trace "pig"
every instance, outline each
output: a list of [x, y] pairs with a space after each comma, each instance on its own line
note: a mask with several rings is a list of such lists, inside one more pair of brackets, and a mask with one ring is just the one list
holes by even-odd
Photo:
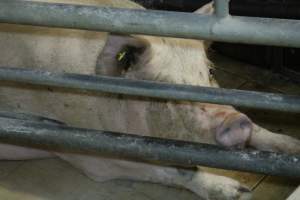
[[[75, 127], [103, 130], [133, 134], [221, 145], [230, 148], [243, 148], [247, 146], [262, 150], [291, 153], [300, 153], [300, 140], [283, 135], [273, 133], [253, 123], [246, 115], [241, 113], [230, 106], [180, 101], [172, 101], [112, 94], [96, 94], [92, 92], [80, 92], [72, 90], [22, 84], [10, 82], [2, 82], [0, 88], [0, 110], [9, 112], [28, 113], [58, 120]], [[198, 40], [158, 37], [139, 35], [119, 35], [110, 33], [54, 28], [0, 24], [0, 46], [6, 50], [0, 52], [0, 66], [37, 69], [52, 72], [87, 74], [87, 75], [120, 77], [139, 80], [147, 80], [170, 83], [212, 87], [220, 87], [209, 72], [212, 65], [206, 54], [209, 42]], [[17, 160], [47, 158], [56, 156], [70, 163], [75, 167], [83, 171], [87, 176], [96, 181], [101, 182], [114, 179], [127, 179], [139, 181], [146, 181], [185, 188], [195, 193], [204, 199], [251, 199], [251, 193], [249, 189], [233, 179], [208, 173], [199, 167], [192, 169], [131, 161], [107, 157], [97, 157], [93, 155], [46, 151], [0, 143], [0, 160]], [[127, 0], [34, 0], [37, 1], [59, 3], [69, 3], [139, 9], [145, 9], [139, 5]], [[214, 11], [211, 3], [196, 11], [200, 14], [210, 14]]]

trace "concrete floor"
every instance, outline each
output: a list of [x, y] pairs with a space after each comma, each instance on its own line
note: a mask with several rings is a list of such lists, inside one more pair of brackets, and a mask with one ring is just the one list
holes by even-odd
[[[139, 200], [175, 200], [195, 200], [199, 198], [188, 191], [154, 184], [125, 181], [112, 181], [104, 183], [95, 183], [67, 163], [57, 159], [45, 159], [47, 160], [23, 161], [2, 161], [0, 167], [0, 199], [9, 200], [89, 200], [97, 199], [100, 200], [118, 200], [122, 199]], [[277, 92], [300, 95], [300, 86], [293, 83], [287, 79], [256, 68], [252, 66], [241, 63], [216, 54], [212, 54], [211, 58], [218, 67], [216, 72], [216, 76], [222, 87]], [[271, 177], [246, 173], [230, 172], [230, 171], [210, 169], [216, 173], [232, 177], [247, 185], [253, 190], [254, 200], [282, 200], [287, 198], [295, 188], [299, 185], [299, 181], [281, 178]], [[300, 126], [296, 119], [300, 120], [300, 115], [295, 115], [257, 110], [253, 110], [241, 109], [253, 119], [257, 123], [271, 130], [294, 136], [300, 138], [299, 132]]]
[[[235, 88], [245, 90], [263, 91], [268, 92], [280, 93], [296, 95], [300, 95], [300, 85], [291, 81], [286, 77], [271, 73], [270, 71], [259, 69], [257, 67], [233, 60], [218, 54], [212, 53], [211, 58], [214, 62], [217, 69], [216, 73], [218, 81], [219, 81], [222, 87], [229, 88]], [[254, 200], [281, 200], [285, 199], [296, 189], [300, 182], [299, 180], [294, 180], [282, 178], [241, 173], [233, 173], [227, 172], [229, 176], [234, 177], [252, 188]], [[282, 113], [269, 111], [238, 108], [240, 110], [245, 113], [255, 122], [263, 127], [275, 132], [289, 135], [300, 139], [300, 123], [299, 125], [300, 113], [296, 114]]]
[[175, 199], [188, 199], [195, 200], [198, 198], [195, 195], [184, 190], [179, 190], [172, 188], [159, 185], [144, 183], [139, 183], [127, 181], [112, 181], [104, 183], [97, 183], [89, 179], [79, 171], [75, 169], [67, 163], [57, 159], [47, 159], [45, 160], [19, 162], [2, 162], [0, 169], [0, 199], [15, 200], [95, 200], [93, 199], [102, 200], [145, 200], [164, 199], [168, 200]]

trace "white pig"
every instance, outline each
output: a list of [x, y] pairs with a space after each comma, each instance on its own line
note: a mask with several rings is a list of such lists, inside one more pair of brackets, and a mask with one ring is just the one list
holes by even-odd
[[[287, 136], [272, 133], [252, 123], [250, 119], [230, 106], [162, 100], [116, 95], [75, 92], [71, 90], [27, 85], [14, 83], [2, 82], [0, 88], [0, 110], [34, 114], [59, 120], [76, 127], [122, 132], [147, 136], [153, 136], [222, 145], [228, 147], [244, 147], [246, 144], [258, 149], [291, 153], [300, 153], [299, 141]], [[181, 39], [160, 37], [117, 35], [100, 32], [28, 26], [0, 24], [0, 66], [22, 67], [46, 70], [52, 72], [60, 72], [123, 77], [133, 79], [148, 80], [180, 84], [216, 87], [216, 83], [210, 75], [210, 61], [207, 59], [204, 42], [200, 40]], [[33, 159], [57, 156], [77, 167], [95, 181], [104, 181], [114, 179], [127, 179], [152, 182], [184, 187], [197, 194], [204, 199], [245, 199], [250, 198], [250, 191], [235, 180], [207, 173], [201, 170], [194, 171], [180, 168], [107, 158], [67, 153], [50, 152], [4, 144], [0, 144], [0, 159], [16, 160]], [[41, 0], [39, 1], [107, 6], [144, 9], [140, 6], [127, 0]], [[205, 14], [213, 12], [210, 4], [196, 12]]]

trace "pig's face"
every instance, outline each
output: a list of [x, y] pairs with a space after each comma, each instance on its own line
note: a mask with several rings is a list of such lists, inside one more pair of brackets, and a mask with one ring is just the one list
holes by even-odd
[[[135, 37], [116, 35], [110, 35], [104, 48], [98, 60], [97, 74], [130, 78], [135, 79], [157, 81], [178, 84], [184, 84], [202, 86], [217, 86], [210, 73], [210, 63], [206, 56], [205, 48], [202, 41], [182, 39], [142, 36]], [[251, 135], [252, 129], [252, 122], [244, 115], [238, 112], [229, 106], [223, 106], [210, 104], [179, 102], [171, 102], [151, 100], [142, 100], [143, 106], [136, 106], [138, 102], [134, 101], [127, 107], [135, 108], [135, 115], [131, 115], [131, 121], [135, 121], [135, 118], [143, 118], [146, 123], [145, 127], [151, 135], [179, 139], [218, 144], [229, 147], [236, 146], [243, 147]], [[143, 115], [136, 114], [143, 111]], [[129, 109], [129, 114], [133, 109]]]
[[[181, 84], [212, 86], [213, 80], [210, 74], [210, 63], [206, 56], [203, 43], [202, 41], [183, 39], [167, 38], [144, 36], [134, 37], [113, 35], [108, 38], [106, 46], [100, 57], [98, 65], [103, 67], [99, 69], [98, 73], [113, 76], [120, 76], [129, 78], [151, 80]], [[115, 58], [112, 61], [111, 58]]]

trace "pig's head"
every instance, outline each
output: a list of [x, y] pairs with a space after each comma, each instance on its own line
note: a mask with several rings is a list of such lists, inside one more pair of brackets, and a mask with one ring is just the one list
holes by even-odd
[[[210, 72], [210, 63], [206, 56], [205, 48], [202, 41], [196, 40], [141, 36], [109, 35], [106, 44], [98, 60], [97, 74], [143, 80], [148, 80], [180, 84], [184, 84], [211, 87], [216, 85]], [[156, 133], [156, 136], [165, 136], [165, 137], [203, 142], [222, 145], [228, 147], [243, 147], [250, 138], [252, 130], [252, 123], [248, 117], [229, 106], [223, 106], [210, 104], [178, 102], [175, 103], [165, 102], [166, 106], [162, 106], [162, 101], [155, 104], [151, 102], [151, 109], [147, 108], [142, 117], [146, 120], [151, 133]], [[182, 132], [182, 134], [171, 135], [175, 132]], [[135, 117], [141, 117], [139, 114]]]
[[[182, 39], [158, 37], [146, 36], [135, 36], [115, 35], [111, 34], [108, 37], [103, 50], [99, 57], [97, 65], [97, 74], [143, 80], [148, 80], [172, 83], [177, 84], [183, 84], [213, 87], [217, 85], [211, 74], [211, 65], [206, 55], [206, 49], [205, 42], [198, 40]], [[148, 108], [143, 111], [147, 116], [143, 116], [147, 121], [147, 129], [149, 129], [152, 135], [158, 136], [202, 142], [214, 144], [219, 144], [228, 147], [242, 147], [246, 144], [250, 137], [252, 132], [252, 123], [248, 117], [229, 106], [223, 106], [210, 104], [178, 102], [167, 102], [162, 106], [163, 102], [159, 102], [155, 104], [151, 101], [151, 109]], [[212, 13], [212, 5], [210, 4], [196, 11], [199, 13]], [[135, 117], [141, 117], [139, 114]]]
[[206, 56], [203, 43], [202, 41], [183, 39], [168, 38], [145, 36], [136, 36], [110, 35], [107, 40], [104, 48], [98, 60], [97, 74], [130, 78], [136, 79], [153, 80], [157, 81], [183, 84], [212, 86], [212, 81], [210, 73], [210, 63]]

